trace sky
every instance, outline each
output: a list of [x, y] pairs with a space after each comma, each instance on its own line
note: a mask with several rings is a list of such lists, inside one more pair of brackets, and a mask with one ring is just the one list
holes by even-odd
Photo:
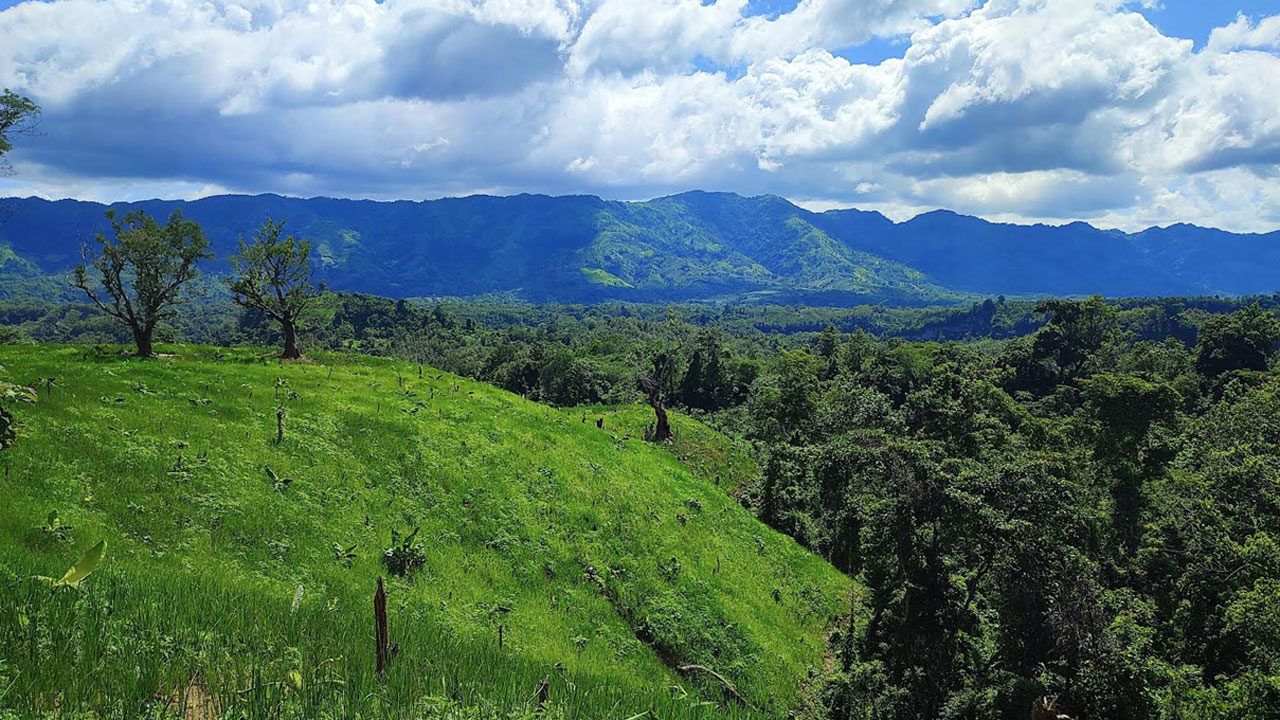
[[114, 201], [154, 197], [191, 198], [230, 192], [413, 200], [476, 193], [587, 193], [615, 199], [642, 199], [694, 189], [781, 195], [809, 208], [860, 207], [901, 219], [939, 208], [1012, 222], [1087, 222], [1130, 230], [1182, 221], [1246, 232], [1280, 229], [1280, 0], [507, 0], [0, 0], [0, 85], [32, 97], [44, 110], [36, 133], [16, 138], [0, 194]]

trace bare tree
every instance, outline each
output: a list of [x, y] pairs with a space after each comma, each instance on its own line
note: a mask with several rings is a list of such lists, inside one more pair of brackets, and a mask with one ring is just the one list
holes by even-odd
[[673, 437], [665, 407], [666, 398], [671, 394], [676, 372], [677, 356], [674, 350], [667, 348], [660, 348], [654, 352], [651, 362], [651, 369], [649, 373], [637, 377], [637, 386], [645, 393], [647, 401], [654, 411], [656, 416], [655, 424], [649, 438], [654, 442], [663, 442]]

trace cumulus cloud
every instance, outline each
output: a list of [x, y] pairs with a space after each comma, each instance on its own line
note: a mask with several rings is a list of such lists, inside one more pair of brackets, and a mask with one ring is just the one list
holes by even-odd
[[[856, 205], [902, 214], [940, 206], [1007, 219], [1089, 220], [1122, 228], [1186, 220], [1242, 229], [1273, 229], [1280, 186], [1280, 109], [1271, 88], [1280, 87], [1280, 17], [1239, 19], [1214, 31], [1204, 48], [1161, 34], [1142, 13], [1145, 3], [1107, 0], [806, 0], [776, 16], [755, 15], [745, 0], [56, 0], [21, 4], [0, 13], [0, 85], [28, 93], [46, 108], [41, 132], [12, 156], [19, 175], [0, 184], [0, 191], [107, 198], [236, 190], [395, 198], [487, 191], [592, 192], [614, 197], [640, 197], [694, 188], [778, 193], [815, 206]], [[875, 38], [901, 38], [906, 52], [875, 64], [850, 63], [840, 51]]]

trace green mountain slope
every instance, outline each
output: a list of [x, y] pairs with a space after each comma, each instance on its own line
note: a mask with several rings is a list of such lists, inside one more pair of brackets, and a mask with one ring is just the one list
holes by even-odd
[[[808, 672], [823, 662], [824, 632], [843, 607], [850, 581], [736, 505], [714, 474], [752, 471], [721, 448], [688, 465], [609, 419], [602, 430], [580, 410], [552, 410], [488, 386], [402, 364], [359, 356], [321, 356], [314, 363], [283, 365], [250, 352], [190, 347], [169, 348], [176, 356], [147, 361], [89, 348], [0, 347], [4, 378], [40, 389], [39, 402], [16, 408], [23, 432], [0, 461], [0, 708], [24, 717], [150, 717], [208, 707], [255, 717], [496, 717], [528, 710], [541, 678], [549, 678], [549, 716], [602, 718], [780, 716], [795, 705]], [[416, 529], [424, 565], [406, 578], [388, 577], [390, 637], [400, 650], [385, 680], [375, 678], [371, 598], [392, 533]], [[99, 538], [107, 539], [106, 561], [78, 590], [51, 590], [31, 575], [57, 576]], [[712, 668], [735, 685], [750, 707], [732, 700], [709, 674], [672, 671], [678, 663]], [[277, 443], [277, 408], [284, 408], [284, 439]]]
[[813, 224], [813, 215], [777, 196], [748, 197], [725, 193], [692, 192], [641, 203], [609, 203], [597, 216], [596, 232], [589, 246], [577, 253], [582, 265], [601, 268], [639, 290], [693, 297], [731, 296], [746, 293], [788, 293], [798, 298], [847, 300], [856, 298], [903, 302], [954, 299], [960, 297], [931, 282], [923, 273], [901, 264], [856, 249]]
[[[178, 207], [203, 226], [219, 259], [206, 268], [217, 273], [237, 247], [237, 237], [251, 235], [266, 217], [287, 220], [287, 230], [314, 242], [319, 278], [335, 289], [397, 297], [500, 295], [538, 302], [587, 303], [610, 300], [659, 303], [696, 300], [738, 300], [817, 305], [846, 305], [873, 302], [913, 305], [958, 302], [1000, 294], [1145, 296], [1272, 293], [1280, 261], [1280, 232], [1249, 236], [1180, 224], [1131, 234], [1074, 223], [1061, 226], [1000, 224], [939, 210], [897, 224], [878, 213], [851, 209], [812, 213], [779, 197], [695, 191], [641, 202], [608, 201], [594, 196], [475, 196], [415, 202], [219, 195], [192, 201], [151, 200], [110, 206], [120, 211], [140, 209], [162, 218]], [[101, 203], [28, 199], [4, 199], [0, 227], [0, 298], [40, 294], [49, 298], [66, 292], [65, 274], [80, 258], [80, 244], [109, 229]]]
[[[178, 207], [203, 226], [219, 259], [206, 267], [215, 273], [225, 268], [225, 258], [236, 251], [236, 238], [248, 235], [268, 216], [286, 220], [288, 230], [314, 242], [318, 278], [334, 288], [396, 297], [504, 294], [530, 300], [659, 302], [754, 297], [776, 301], [841, 303], [879, 301], [914, 304], [967, 298], [939, 286], [919, 271], [856, 247], [815, 222], [820, 218], [776, 196], [748, 198], [728, 193], [694, 192], [642, 202], [615, 202], [587, 196], [550, 197], [535, 195], [452, 198], [420, 203], [286, 198], [273, 195], [211, 197], [189, 202], [153, 201], [116, 204], [116, 210], [141, 209], [162, 218]], [[11, 201], [13, 210], [0, 224], [0, 241], [21, 261], [46, 273], [66, 272], [79, 258], [79, 244], [108, 229], [102, 204], [28, 199]], [[0, 298], [11, 280], [0, 265]]]

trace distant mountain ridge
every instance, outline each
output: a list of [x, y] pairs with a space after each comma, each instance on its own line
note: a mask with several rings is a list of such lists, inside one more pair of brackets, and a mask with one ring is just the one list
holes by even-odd
[[872, 302], [919, 304], [959, 301], [982, 295], [1011, 294], [1141, 296], [1269, 293], [1280, 289], [1280, 232], [1247, 235], [1182, 224], [1130, 234], [1077, 223], [1061, 226], [1001, 224], [938, 210], [898, 224], [878, 213], [851, 209], [813, 213], [778, 197], [695, 191], [642, 202], [607, 201], [593, 196], [474, 196], [415, 202], [230, 195], [187, 201], [154, 200], [107, 205], [76, 200], [6, 199], [0, 207], [0, 296], [13, 296], [39, 276], [64, 273], [78, 261], [80, 244], [108, 227], [103, 211], [142, 209], [161, 219], [177, 207], [205, 228], [221, 264], [266, 216], [287, 220], [287, 230], [315, 243], [319, 278], [333, 288], [392, 296], [466, 296], [501, 294], [526, 300], [564, 302], [729, 300], [838, 305]]

